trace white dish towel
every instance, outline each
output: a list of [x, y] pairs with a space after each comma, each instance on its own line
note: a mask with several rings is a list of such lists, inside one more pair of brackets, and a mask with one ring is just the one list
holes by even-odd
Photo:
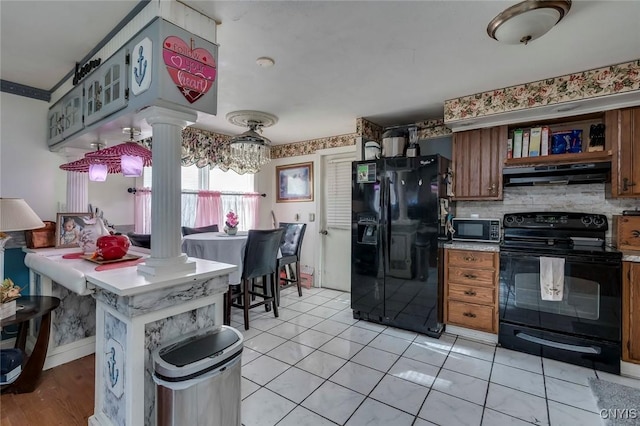
[[562, 301], [563, 297], [564, 283], [564, 273], [565, 259], [563, 258], [545, 257], [540, 257], [540, 279], [541, 299], [548, 301]]

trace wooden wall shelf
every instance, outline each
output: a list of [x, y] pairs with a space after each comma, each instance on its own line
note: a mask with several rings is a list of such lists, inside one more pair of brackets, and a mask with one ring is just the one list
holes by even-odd
[[612, 150], [607, 151], [577, 153], [557, 154], [545, 156], [516, 158], [505, 159], [504, 163], [505, 167], [517, 167], [532, 166], [554, 164], [571, 164], [587, 162], [607, 162], [612, 160]]

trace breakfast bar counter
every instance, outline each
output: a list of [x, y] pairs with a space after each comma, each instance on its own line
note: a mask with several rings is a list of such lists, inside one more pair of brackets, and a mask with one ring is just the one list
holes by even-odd
[[[153, 365], [151, 353], [164, 343], [192, 331], [223, 324], [223, 295], [228, 287], [228, 275], [236, 269], [235, 265], [193, 258], [188, 260], [195, 263], [195, 272], [180, 272], [151, 275], [140, 272], [135, 264], [96, 271], [96, 264], [61, 250], [31, 250], [24, 259], [30, 269], [32, 280], [32, 294], [44, 294], [66, 289], [65, 295], [79, 297], [78, 306], [95, 304], [95, 346], [96, 372], [95, 389], [96, 393], [94, 414], [89, 421], [89, 425], [155, 425], [155, 386], [152, 379]], [[149, 254], [130, 252], [145, 257]]]

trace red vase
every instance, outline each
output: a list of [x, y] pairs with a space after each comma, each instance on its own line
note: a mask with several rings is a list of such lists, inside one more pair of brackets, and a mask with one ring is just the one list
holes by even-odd
[[116, 260], [124, 257], [127, 253], [130, 246], [129, 238], [125, 235], [106, 235], [98, 238], [96, 244], [96, 254], [106, 260]]

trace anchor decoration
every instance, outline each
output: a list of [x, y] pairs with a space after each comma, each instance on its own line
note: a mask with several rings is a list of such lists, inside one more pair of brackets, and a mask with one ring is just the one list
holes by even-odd
[[131, 84], [131, 93], [136, 96], [148, 90], [152, 81], [153, 62], [152, 58], [153, 54], [153, 42], [147, 37], [144, 38], [132, 48], [132, 57], [137, 52], [136, 66], [131, 66], [131, 81], [135, 81], [135, 84]]
[[103, 376], [105, 381], [106, 386], [118, 399], [124, 394], [124, 351], [122, 345], [117, 341], [112, 338], [107, 341], [105, 355], [104, 372]]
[[108, 359], [107, 361], [109, 373], [109, 378], [111, 387], [114, 387], [117, 383], [119, 375], [119, 369], [116, 368], [115, 349], [113, 346], [108, 354]]
[[[139, 68], [134, 66], [134, 70], [135, 80], [139, 87], [143, 80], [146, 73], [147, 65], [147, 61], [143, 55], [144, 51], [144, 47], [140, 45], [138, 51], [139, 55], [137, 60]], [[139, 71], [140, 68], [140, 73]]]

